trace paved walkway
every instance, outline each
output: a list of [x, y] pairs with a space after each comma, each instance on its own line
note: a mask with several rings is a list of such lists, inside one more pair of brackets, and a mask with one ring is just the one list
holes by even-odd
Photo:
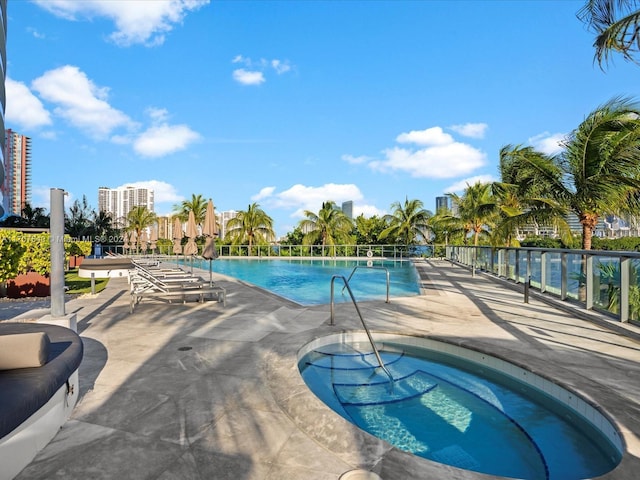
[[[213, 303], [181, 305], [145, 300], [130, 314], [126, 280], [112, 279], [104, 293], [67, 302], [66, 311], [78, 314], [78, 328], [86, 348], [80, 371], [80, 399], [72, 417], [50, 443], [17, 479], [133, 479], [336, 480], [342, 473], [359, 467], [374, 471], [384, 479], [480, 479], [495, 478], [449, 467], [400, 452], [354, 427], [326, 407], [307, 389], [297, 370], [297, 350], [310, 340], [331, 332], [360, 329], [352, 304], [336, 304], [336, 327], [328, 326], [329, 306], [302, 307], [228, 277], [216, 275], [216, 281], [227, 289], [227, 308]], [[360, 304], [371, 330], [428, 336], [496, 354], [577, 390], [584, 397], [602, 405], [621, 430], [627, 449], [620, 466], [602, 479], [637, 480], [640, 467], [640, 329], [603, 320], [586, 321], [533, 298], [524, 305], [522, 293], [443, 261], [419, 263], [424, 295]]]

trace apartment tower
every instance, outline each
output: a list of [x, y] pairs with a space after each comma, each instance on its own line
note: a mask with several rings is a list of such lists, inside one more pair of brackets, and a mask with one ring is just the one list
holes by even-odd
[[31, 193], [31, 139], [9, 129], [5, 131], [4, 142], [4, 180], [2, 185], [3, 203], [3, 208], [6, 215], [16, 215], [20, 216], [22, 211], [30, 201]]
[[150, 189], [130, 186], [126, 186], [113, 189], [106, 187], [99, 187], [98, 194], [98, 209], [110, 214], [113, 220], [114, 226], [125, 226], [127, 215], [134, 207], [141, 206], [145, 206], [149, 211], [154, 212], [154, 191]]

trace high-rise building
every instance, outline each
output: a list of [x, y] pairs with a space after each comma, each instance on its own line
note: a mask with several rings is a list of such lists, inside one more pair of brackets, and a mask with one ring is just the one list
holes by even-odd
[[[7, 0], [0, 0], [0, 66], [1, 70], [0, 75], [0, 131], [5, 132], [5, 126], [4, 117], [6, 102], [5, 84], [6, 74], [6, 43], [7, 21]], [[3, 207], [4, 201], [1, 185], [4, 185], [5, 176], [4, 165], [5, 143], [5, 139], [4, 135], [0, 135], [0, 218], [5, 217], [5, 211]]]
[[224, 211], [216, 214], [218, 224], [220, 228], [219, 233], [219, 238], [225, 238], [228, 231], [227, 225], [229, 220], [237, 216], [237, 211], [233, 210], [228, 211]]
[[8, 215], [20, 215], [26, 204], [30, 202], [31, 190], [30, 180], [31, 168], [31, 139], [9, 129], [5, 131], [4, 141], [5, 146], [4, 157], [4, 180], [1, 187], [3, 198], [3, 210]]
[[353, 219], [353, 201], [346, 201], [342, 203], [341, 211], [350, 219]]
[[446, 196], [437, 196], [435, 200], [436, 206], [436, 214], [441, 212], [443, 210], [450, 211], [451, 209], [451, 201], [450, 197]]
[[154, 191], [150, 189], [128, 186], [112, 189], [105, 187], [99, 187], [98, 194], [98, 210], [106, 212], [110, 214], [113, 220], [114, 226], [125, 226], [126, 218], [128, 214], [134, 207], [141, 206], [145, 206], [149, 211], [154, 212]]

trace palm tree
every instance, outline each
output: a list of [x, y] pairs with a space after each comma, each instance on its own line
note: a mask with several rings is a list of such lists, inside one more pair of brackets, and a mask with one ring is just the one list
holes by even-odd
[[500, 243], [501, 239], [510, 247], [516, 240], [520, 228], [534, 226], [537, 231], [540, 226], [549, 226], [559, 233], [566, 244], [572, 235], [566, 218], [567, 209], [555, 200], [544, 195], [544, 186], [538, 177], [523, 169], [518, 157], [533, 157], [543, 155], [530, 147], [506, 145], [500, 149], [499, 169], [502, 182], [493, 182], [492, 189], [499, 212], [499, 218], [491, 236]]
[[206, 213], [207, 205], [208, 201], [200, 194], [192, 194], [191, 200], [185, 200], [181, 202], [181, 204], [174, 205], [174, 211], [182, 222], [187, 222], [190, 210], [194, 212], [195, 220], [197, 225], [203, 225]]
[[384, 217], [389, 226], [380, 233], [379, 238], [383, 240], [390, 237], [396, 243], [408, 246], [418, 243], [421, 239], [425, 241], [429, 239], [429, 221], [432, 216], [432, 212], [423, 208], [423, 202], [417, 199], [409, 200], [406, 198], [404, 204], [395, 201], [391, 206], [392, 214]]
[[536, 186], [540, 194], [556, 204], [575, 214], [582, 225], [582, 249], [591, 250], [591, 238], [599, 219], [606, 214], [626, 215], [640, 212], [640, 105], [628, 99], [614, 98], [592, 112], [565, 140], [564, 149], [558, 156], [548, 156], [539, 152], [513, 156], [511, 167], [518, 170], [520, 181]]
[[321, 244], [324, 250], [324, 246], [332, 246], [333, 255], [335, 256], [335, 246], [339, 244], [345, 244], [349, 242], [351, 232], [353, 228], [353, 223], [349, 217], [332, 201], [327, 201], [322, 203], [322, 207], [317, 214], [308, 210], [303, 211], [306, 218], [299, 222], [299, 227], [305, 234], [303, 238], [303, 244], [308, 245]]
[[595, 59], [601, 67], [609, 62], [609, 55], [613, 52], [620, 53], [625, 60], [636, 62], [633, 56], [640, 51], [640, 0], [588, 0], [578, 13], [577, 17], [596, 33], [595, 48]]
[[155, 213], [147, 209], [147, 206], [135, 206], [127, 213], [127, 226], [126, 231], [135, 232], [138, 253], [140, 246], [140, 240], [142, 231], [151, 226], [157, 222], [157, 217]]
[[45, 209], [41, 207], [37, 207], [33, 208], [30, 203], [27, 202], [22, 210], [22, 217], [26, 222], [28, 226], [33, 227], [49, 227], [50, 223], [50, 217], [45, 213]]
[[452, 199], [452, 203], [457, 206], [457, 213], [449, 218], [444, 217], [444, 220], [448, 220], [449, 224], [463, 231], [465, 244], [470, 233], [473, 237], [473, 243], [476, 247], [479, 243], [480, 236], [484, 235], [488, 236], [498, 217], [499, 210], [496, 197], [493, 195], [492, 184], [479, 182], [467, 186], [462, 195], [451, 193], [445, 194]]
[[95, 237], [107, 237], [112, 235], [113, 227], [113, 222], [112, 218], [111, 213], [103, 210], [98, 211], [100, 212], [94, 212], [93, 217], [93, 221], [95, 233]]
[[236, 217], [230, 219], [227, 224], [227, 232], [226, 237], [232, 244], [239, 245], [248, 244], [249, 248], [248, 253], [251, 256], [252, 244], [263, 244], [272, 241], [275, 237], [275, 233], [273, 229], [273, 220], [260, 208], [259, 204], [254, 202], [248, 206], [247, 211], [238, 211]]

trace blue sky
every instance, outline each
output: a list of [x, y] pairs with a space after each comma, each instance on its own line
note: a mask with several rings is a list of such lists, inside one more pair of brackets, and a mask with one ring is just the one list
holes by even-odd
[[354, 216], [390, 213], [393, 202], [420, 198], [428, 210], [435, 210], [435, 197], [451, 191], [461, 193], [467, 183], [497, 179], [498, 150], [506, 144], [528, 144], [548, 152], [558, 150], [558, 141], [578, 126], [588, 113], [616, 95], [636, 97], [640, 95], [640, 67], [617, 58], [604, 73], [593, 61], [593, 36], [575, 16], [584, 1], [220, 1], [194, 0], [137, 1], [9, 0], [8, 11], [6, 127], [32, 138], [32, 205], [48, 207], [50, 187], [68, 191], [67, 206], [84, 195], [95, 209], [99, 186], [147, 185], [155, 190], [157, 214], [171, 214], [174, 205], [196, 193], [213, 199], [217, 210], [242, 210], [255, 201], [273, 218], [278, 236], [292, 230], [307, 210], [318, 211], [323, 200], [354, 201]]

